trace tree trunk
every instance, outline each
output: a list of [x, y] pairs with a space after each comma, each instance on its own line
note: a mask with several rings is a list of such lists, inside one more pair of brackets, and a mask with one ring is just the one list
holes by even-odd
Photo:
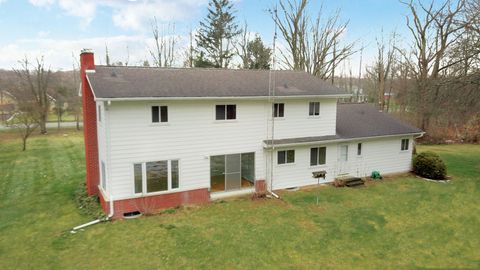
[[25, 136], [23, 137], [22, 138], [23, 146], [22, 147], [22, 151], [26, 151], [26, 149], [27, 137]]

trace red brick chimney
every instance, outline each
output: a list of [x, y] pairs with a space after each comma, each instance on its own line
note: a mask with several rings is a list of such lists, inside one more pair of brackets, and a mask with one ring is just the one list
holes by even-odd
[[80, 72], [82, 92], [83, 114], [84, 141], [85, 147], [86, 171], [86, 184], [88, 195], [98, 195], [99, 175], [98, 144], [97, 138], [96, 105], [91, 87], [87, 80], [86, 73], [87, 70], [95, 70], [94, 55], [92, 51], [87, 49], [83, 49], [80, 55]]

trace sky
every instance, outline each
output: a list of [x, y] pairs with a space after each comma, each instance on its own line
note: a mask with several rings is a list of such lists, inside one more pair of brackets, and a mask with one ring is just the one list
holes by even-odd
[[[26, 57], [32, 59], [43, 57], [47, 66], [54, 70], [70, 70], [77, 61], [81, 49], [88, 48], [94, 51], [96, 64], [105, 64], [105, 47], [108, 46], [111, 61], [127, 62], [131, 65], [140, 65], [145, 60], [152, 62], [148, 49], [152, 48], [151, 21], [155, 16], [161, 26], [175, 22], [175, 34], [179, 36], [177, 48], [187, 47], [188, 33], [195, 30], [207, 12], [208, 0], [0, 0], [0, 68], [7, 69], [18, 67], [18, 61]], [[310, 0], [309, 12], [313, 17], [322, 9], [325, 15], [331, 14], [336, 10], [340, 10], [341, 21], [349, 21], [347, 30], [343, 37], [345, 42], [356, 42], [356, 48], [364, 47], [363, 56], [363, 68], [373, 61], [375, 53], [376, 39], [395, 31], [399, 34], [400, 39], [408, 39], [405, 23], [406, 7], [397, 0]], [[275, 6], [278, 0], [233, 0], [239, 25], [247, 22], [250, 32], [259, 34], [269, 46], [273, 41], [274, 24], [267, 10]], [[344, 72], [352, 68], [354, 74], [358, 74], [360, 53], [356, 53], [345, 63]], [[181, 65], [183, 56], [177, 55], [177, 65]], [[283, 44], [279, 39], [279, 48]]]

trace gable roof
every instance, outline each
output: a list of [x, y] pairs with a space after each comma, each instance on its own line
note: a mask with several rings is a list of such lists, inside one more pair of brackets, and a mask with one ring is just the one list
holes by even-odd
[[[275, 145], [296, 144], [335, 141], [340, 141], [364, 138], [401, 135], [411, 135], [424, 133], [422, 130], [402, 122], [388, 114], [383, 112], [379, 112], [375, 107], [370, 104], [337, 104], [336, 135], [320, 136], [293, 138], [273, 140]], [[270, 145], [271, 141], [267, 140], [263, 143]]]
[[[160, 68], [126, 67], [96, 66], [95, 72], [86, 73], [96, 98], [113, 99], [163, 98], [184, 97], [268, 97], [269, 80], [270, 72], [266, 70], [242, 70], [220, 69], [180, 68]], [[305, 72], [289, 71], [274, 71], [276, 96], [343, 96], [348, 95], [345, 91]]]

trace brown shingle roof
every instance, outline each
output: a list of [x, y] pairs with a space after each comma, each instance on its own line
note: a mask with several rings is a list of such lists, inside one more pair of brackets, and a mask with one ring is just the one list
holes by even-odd
[[[184, 68], [153, 68], [96, 66], [95, 73], [87, 73], [88, 77], [96, 98], [151, 98], [174, 97], [263, 97], [268, 96], [269, 70], [239, 70]], [[276, 96], [303, 96], [346, 95], [346, 92], [318, 78], [304, 72], [286, 71], [275, 71], [276, 87]]]
[[[291, 144], [296, 144], [345, 140], [360, 138], [415, 134], [419, 134], [423, 132], [422, 130], [402, 122], [383, 112], [379, 112], [375, 107], [370, 104], [338, 104], [337, 109], [336, 135], [321, 136], [315, 137], [307, 137], [291, 138], [274, 140], [274, 145]], [[268, 145], [272, 144], [270, 139], [263, 142]]]

